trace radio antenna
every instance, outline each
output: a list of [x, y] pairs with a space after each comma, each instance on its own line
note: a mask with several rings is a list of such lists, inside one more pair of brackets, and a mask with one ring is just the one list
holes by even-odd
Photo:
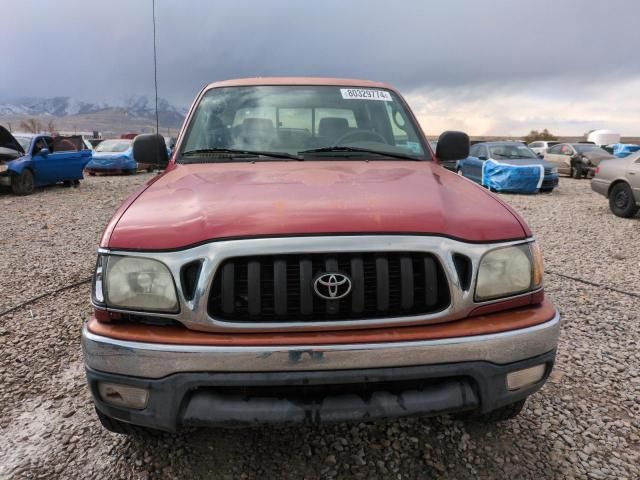
[[158, 102], [158, 92], [157, 69], [157, 61], [156, 38], [156, 29], [155, 6], [155, 0], [152, 0], [152, 7], [153, 29], [153, 41], [154, 63], [154, 75], [155, 97], [155, 105], [156, 127], [156, 133], [159, 134], [159, 125]]

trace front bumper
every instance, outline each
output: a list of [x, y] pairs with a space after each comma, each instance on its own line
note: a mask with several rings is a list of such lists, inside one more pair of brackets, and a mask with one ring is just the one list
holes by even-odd
[[[394, 343], [301, 346], [217, 346], [157, 344], [117, 340], [93, 334], [84, 327], [82, 339], [89, 383], [97, 408], [107, 415], [131, 423], [171, 431], [190, 425], [214, 425], [362, 420], [370, 418], [415, 415], [431, 415], [453, 411], [476, 410], [487, 412], [526, 397], [541, 387], [553, 366], [561, 318], [557, 312], [551, 320], [531, 327], [491, 334], [456, 338]], [[121, 384], [147, 389], [150, 397], [146, 408], [139, 410], [117, 407], [103, 402], [98, 392], [98, 382]], [[505, 380], [507, 373], [545, 363], [544, 377], [534, 384], [515, 391], [508, 391]]]

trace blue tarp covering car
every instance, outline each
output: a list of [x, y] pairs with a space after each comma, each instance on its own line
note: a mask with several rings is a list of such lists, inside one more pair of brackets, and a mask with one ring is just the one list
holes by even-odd
[[557, 168], [550, 163], [540, 158], [527, 146], [519, 142], [509, 141], [499, 142], [478, 142], [470, 147], [470, 156], [459, 162], [457, 172], [461, 175], [471, 180], [495, 191], [522, 193], [551, 192], [559, 184]]
[[482, 174], [482, 184], [492, 190], [500, 192], [527, 193], [536, 193], [541, 187], [544, 176], [544, 168], [541, 164], [535, 165], [520, 165], [506, 164], [492, 160], [488, 160], [483, 163]]
[[640, 145], [632, 144], [614, 144], [610, 146], [613, 155], [619, 158], [623, 158], [627, 156], [636, 151], [640, 150]]
[[133, 157], [133, 140], [129, 139], [115, 139], [111, 140], [105, 140], [98, 145], [94, 151], [92, 160], [87, 164], [86, 169], [90, 174], [112, 172], [110, 173], [119, 172], [129, 174], [135, 173], [138, 167], [137, 163]]
[[35, 134], [16, 135], [15, 138], [5, 127], [0, 126], [0, 186], [10, 187], [16, 195], [27, 195], [33, 193], [36, 187], [63, 182], [68, 185], [77, 184], [83, 177], [83, 169], [91, 158], [91, 150], [86, 150], [81, 136], [54, 136]]

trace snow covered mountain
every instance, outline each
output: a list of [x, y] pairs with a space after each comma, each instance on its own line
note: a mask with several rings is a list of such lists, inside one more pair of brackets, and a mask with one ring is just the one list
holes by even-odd
[[[67, 117], [81, 116], [85, 118], [97, 113], [117, 112], [120, 116], [155, 121], [155, 100], [141, 95], [133, 95], [116, 104], [98, 103], [91, 103], [77, 100], [70, 97], [53, 97], [49, 98], [25, 97], [14, 99], [0, 103], [0, 118], [33, 117], [53, 117], [63, 120]], [[166, 99], [158, 98], [158, 109], [160, 124], [166, 127], [179, 127], [183, 121], [186, 110], [171, 105]]]

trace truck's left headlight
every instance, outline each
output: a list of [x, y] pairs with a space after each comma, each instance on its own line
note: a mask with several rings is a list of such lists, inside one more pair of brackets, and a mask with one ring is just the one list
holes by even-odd
[[103, 297], [107, 307], [160, 312], [178, 312], [178, 305], [175, 286], [170, 270], [162, 263], [152, 259], [112, 255], [102, 257], [99, 267], [102, 271], [100, 277], [100, 292], [94, 291], [95, 298]]
[[535, 242], [500, 248], [486, 253], [481, 260], [478, 272], [475, 295], [476, 301], [484, 301], [524, 293], [539, 288], [542, 284], [542, 274], [543, 270], [542, 257], [539, 247]]

